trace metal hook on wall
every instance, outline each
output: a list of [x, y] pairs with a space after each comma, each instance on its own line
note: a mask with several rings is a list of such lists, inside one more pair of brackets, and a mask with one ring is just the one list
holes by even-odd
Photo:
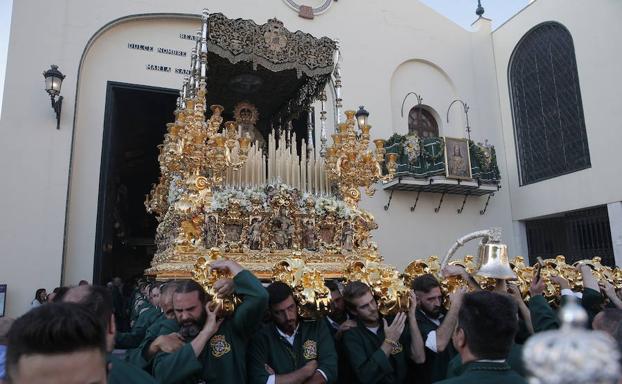
[[387, 211], [388, 211], [391, 204], [391, 202], [393, 195], [394, 191], [392, 188], [389, 198], [388, 203], [384, 206], [384, 210]]
[[464, 196], [464, 198], [461, 206], [458, 210], [457, 208], [457, 213], [460, 214], [462, 213], [467, 199], [470, 194], [471, 193], [466, 193]]
[[460, 102], [462, 104], [464, 112], [466, 119], [466, 127], [467, 137], [470, 142], [471, 138], [470, 135], [471, 131], [468, 113], [469, 112], [469, 108], [468, 104], [463, 101], [459, 99], [456, 99], [450, 104], [447, 111], [446, 116], [447, 123], [449, 123], [449, 113], [451, 109], [451, 108], [456, 102]]
[[443, 192], [440, 199], [438, 207], [434, 208], [434, 212], [437, 213], [439, 212], [445, 196], [446, 194], [446, 192]]
[[491, 197], [494, 196], [494, 193], [490, 193], [492, 194], [489, 194], [484, 207], [481, 211], [480, 209], [480, 215], [484, 215], [486, 213]]
[[416, 199], [413, 205], [413, 206], [410, 207], [410, 211], [413, 212], [415, 211], [417, 204], [419, 200], [419, 195], [420, 197], [421, 190], [419, 190], [417, 194]]
[[414, 94], [417, 99], [417, 106], [419, 106], [422, 104], [423, 98], [418, 94], [414, 92], [410, 92], [408, 93], [407, 93], [403, 100], [401, 107], [401, 116], [403, 119], [403, 108], [406, 100], [409, 95]]

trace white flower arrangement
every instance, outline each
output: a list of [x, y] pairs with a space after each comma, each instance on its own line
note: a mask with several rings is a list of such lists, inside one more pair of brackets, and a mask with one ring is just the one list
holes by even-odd
[[224, 188], [226, 189], [214, 192], [211, 207], [212, 211], [224, 210], [228, 208], [231, 200], [234, 199], [238, 201], [242, 209], [246, 210], [250, 210], [251, 206], [251, 202], [246, 190], [241, 190], [234, 188]]
[[316, 204], [315, 206], [316, 214], [323, 215], [334, 212], [339, 218], [346, 219], [352, 219], [354, 216], [354, 212], [347, 206], [343, 200], [340, 200], [335, 197], [320, 196], [316, 200]]
[[257, 201], [261, 201], [263, 206], [265, 206], [266, 205], [267, 195], [264, 190], [264, 188], [247, 188], [243, 191], [247, 200], [251, 201], [255, 200]]
[[[241, 189], [229, 187], [214, 192], [211, 207], [211, 211], [221, 211], [227, 209], [232, 199], [237, 200], [243, 210], [250, 211], [253, 205], [253, 201], [260, 201], [261, 205], [264, 209], [268, 207], [270, 198], [279, 194], [297, 192], [296, 188], [277, 181], [264, 187], [247, 188]], [[325, 215], [329, 213], [334, 213], [338, 218], [349, 220], [354, 218], [357, 214], [356, 210], [353, 210], [343, 201], [334, 196], [318, 195], [306, 192], [302, 194], [297, 203], [302, 208], [306, 207], [306, 202], [310, 197], [315, 203], [314, 210], [317, 215]]]

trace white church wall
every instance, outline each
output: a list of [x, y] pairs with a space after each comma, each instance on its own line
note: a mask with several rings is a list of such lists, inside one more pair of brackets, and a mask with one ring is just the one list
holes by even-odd
[[[72, 167], [65, 264], [66, 270], [65, 281], [72, 282], [93, 274], [93, 261], [100, 182], [100, 169], [107, 83], [109, 81], [179, 89], [184, 75], [173, 73], [176, 68], [188, 69], [189, 65], [189, 54], [194, 45], [192, 41], [179, 39], [179, 34], [196, 29], [197, 21], [192, 19], [164, 18], [149, 20], [132, 20], [118, 25], [103, 33], [91, 46], [82, 65], [81, 78], [78, 89], [78, 99], [75, 129]], [[127, 48], [128, 43], [150, 45], [156, 50], [161, 47], [188, 51], [187, 57], [168, 55], [155, 55], [151, 52]], [[171, 72], [164, 72], [146, 69], [147, 64], [171, 67]]]
[[[489, 21], [481, 20], [474, 32], [456, 36], [439, 32], [442, 37], [423, 45], [419, 39], [412, 40], [417, 48], [411, 59], [399, 63], [391, 76], [391, 109], [394, 132], [404, 134], [408, 132], [408, 112], [416, 103], [416, 98], [410, 95], [404, 106], [404, 117], [401, 116], [401, 106], [404, 96], [412, 90], [423, 97], [423, 104], [427, 105], [440, 115], [439, 134], [454, 137], [465, 137], [466, 120], [461, 106], [456, 103], [449, 112], [449, 124], [446, 119], [447, 109], [452, 100], [459, 98], [470, 106], [469, 118], [472, 129], [471, 136], [474, 141], [483, 142], [485, 138], [496, 147], [502, 180], [502, 188], [491, 200], [485, 215], [479, 213], [484, 206], [487, 197], [468, 197], [462, 214], [456, 214], [462, 204], [464, 196], [446, 195], [438, 213], [434, 212], [441, 198], [440, 194], [421, 193], [414, 212], [409, 211], [416, 199], [416, 193], [395, 191], [388, 212], [383, 209], [390, 196], [388, 191], [379, 190], [373, 198], [364, 200], [362, 205], [373, 212], [381, 228], [375, 236], [380, 248], [388, 261], [401, 269], [411, 260], [435, 254], [442, 256], [458, 237], [474, 230], [496, 226], [502, 227], [511, 256], [525, 253], [512, 234], [512, 225], [509, 214], [510, 209], [508, 189], [504, 186], [506, 177], [496, 93], [496, 80], [494, 76], [494, 66]], [[476, 253], [476, 241], [459, 251], [459, 255]]]
[[[440, 68], [433, 63], [422, 60], [413, 59], [399, 65], [391, 77], [391, 104], [393, 127], [393, 133], [408, 134], [408, 117], [410, 109], [417, 105], [417, 98], [413, 95], [408, 95], [411, 91], [423, 97], [422, 105], [433, 113], [437, 121], [439, 129], [439, 135], [444, 136], [460, 137], [464, 135], [463, 128], [456, 125], [450, 127], [454, 129], [445, 129], [445, 112], [452, 101], [457, 98], [456, 89], [448, 75]], [[461, 119], [461, 113], [454, 117]]]
[[[521, 220], [604, 204], [622, 200], [622, 180], [618, 176], [622, 170], [619, 159], [619, 147], [622, 140], [619, 112], [622, 101], [619, 90], [622, 86], [622, 79], [619, 75], [619, 65], [622, 55], [617, 47], [622, 45], [622, 3], [615, 0], [588, 2], [577, 0], [537, 0], [492, 33], [493, 38], [503, 129], [509, 176], [506, 180], [509, 184], [512, 206], [512, 216], [514, 220]], [[519, 181], [513, 121], [509, 94], [508, 67], [512, 53], [518, 42], [532, 27], [547, 21], [557, 21], [568, 29], [573, 39], [591, 162], [591, 168], [524, 186], [519, 186]]]
[[[233, 18], [250, 18], [261, 24], [273, 17], [283, 20], [286, 28], [339, 39], [342, 52], [344, 110], [364, 104], [371, 113], [372, 137], [388, 138], [394, 132], [407, 133], [407, 121], [398, 115], [405, 91], [421, 92], [425, 102], [440, 115], [441, 134], [463, 136], [464, 118], [458, 107], [451, 110], [450, 124], [443, 120], [450, 99], [458, 97], [469, 103], [473, 139], [480, 142], [485, 138], [497, 146], [504, 188], [507, 180], [499, 131], [494, 69], [489, 31], [468, 32], [416, 1], [367, 1], [364, 8], [357, 2], [336, 2], [326, 13], [311, 20], [301, 19], [281, 1], [260, 2], [247, 0], [233, 2], [188, 0], [175, 2], [156, 0], [146, 3], [139, 1], [58, 1], [53, 4], [42, 0], [14, 3], [5, 92], [0, 130], [7, 139], [0, 141], [0, 161], [4, 186], [0, 203], [0, 242], [3, 246], [1, 280], [9, 285], [8, 315], [18, 315], [26, 309], [36, 288], [75, 284], [81, 279], [92, 280], [106, 82], [113, 81], [178, 89], [182, 79], [181, 75], [145, 70], [148, 63], [184, 68], [190, 59], [129, 49], [127, 44], [134, 42], [190, 51], [191, 44], [179, 38], [179, 33], [194, 33], [199, 21], [166, 14], [197, 14], [204, 6]], [[470, 231], [492, 226], [503, 226], [511, 250], [513, 243], [508, 188], [501, 189], [491, 201], [485, 216], [480, 214], [485, 198], [469, 198], [461, 215], [456, 214], [463, 197], [446, 196], [438, 214], [433, 213], [441, 195], [422, 194], [415, 212], [408, 210], [416, 198], [414, 193], [395, 192], [389, 211], [383, 211], [390, 193], [379, 189], [374, 198], [363, 200], [362, 205], [375, 215], [380, 225], [375, 237], [386, 260], [400, 269], [414, 258], [444, 253], [456, 238]], [[67, 77], [63, 85], [64, 102], [60, 130], [55, 130], [55, 123], [40, 73], [54, 62]], [[119, 18], [142, 14], [163, 14], [157, 17], [115, 22]], [[329, 111], [327, 123], [328, 135], [334, 131], [332, 115]], [[316, 135], [319, 135], [319, 112], [316, 108]], [[108, 24], [110, 28], [93, 37], [98, 30]], [[476, 246], [470, 245], [466, 251], [473, 253]]]

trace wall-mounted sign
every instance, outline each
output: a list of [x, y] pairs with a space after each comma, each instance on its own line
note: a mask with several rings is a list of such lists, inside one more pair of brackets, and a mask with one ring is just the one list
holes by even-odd
[[130, 49], [143, 50], [141, 51], [153, 52], [154, 48], [153, 46], [142, 44], [132, 43], [128, 43], [128, 48]]
[[171, 72], [171, 67], [167, 66], [150, 64], [146, 64], [146, 69], [149, 70], [165, 72]]
[[176, 68], [175, 71], [176, 74], [191, 75], [191, 71], [188, 69]]
[[178, 56], [184, 57], [188, 54], [184, 51], [172, 49], [164, 48], [159, 47], [157, 50], [158, 53], [160, 53]]

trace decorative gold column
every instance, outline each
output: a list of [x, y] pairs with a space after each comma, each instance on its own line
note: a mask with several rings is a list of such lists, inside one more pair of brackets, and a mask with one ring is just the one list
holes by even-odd
[[211, 106], [212, 115], [206, 123], [206, 113], [205, 98], [206, 94], [208, 14], [204, 9], [202, 16], [202, 27], [196, 47], [192, 53], [190, 78], [184, 85], [175, 115], [176, 119], [174, 123], [168, 124], [168, 130], [163, 143], [160, 147], [160, 160], [161, 176], [158, 184], [154, 186], [145, 204], [148, 211], [156, 214], [160, 222], [156, 234], [157, 252], [152, 261], [151, 268], [145, 272], [160, 278], [191, 277], [195, 262], [199, 256], [206, 254], [204, 239], [205, 209], [211, 206], [213, 188], [222, 185], [225, 173], [229, 169], [238, 170], [246, 161], [250, 147], [250, 136], [238, 134], [235, 122], [226, 122], [221, 134], [219, 131], [223, 120], [222, 115], [223, 107], [218, 105]]

